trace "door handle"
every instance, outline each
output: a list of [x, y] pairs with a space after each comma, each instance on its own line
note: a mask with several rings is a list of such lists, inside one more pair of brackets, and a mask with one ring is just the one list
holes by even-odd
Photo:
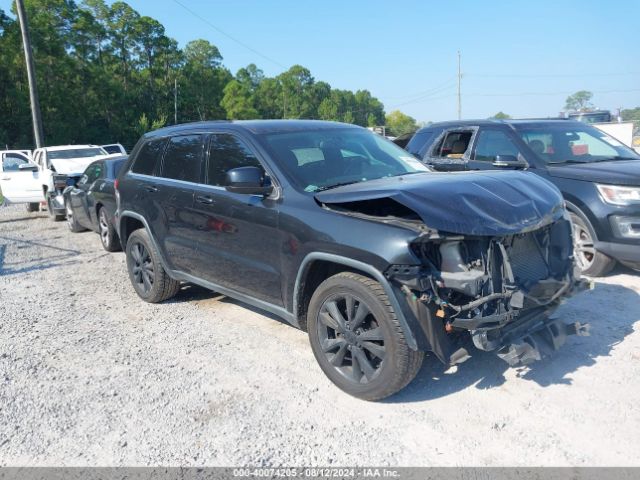
[[2, 177], [1, 180], [7, 181], [11, 180], [11, 177]]
[[144, 187], [147, 192], [154, 193], [158, 192], [158, 187], [154, 185], [148, 185]]
[[197, 195], [196, 197], [196, 201], [203, 204], [207, 204], [210, 205], [214, 203], [214, 201], [212, 197], [203, 195]]

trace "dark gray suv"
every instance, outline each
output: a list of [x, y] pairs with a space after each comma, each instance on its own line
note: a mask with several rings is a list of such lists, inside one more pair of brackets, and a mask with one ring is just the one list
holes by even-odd
[[566, 325], [549, 317], [558, 304], [581, 285], [576, 279], [572, 252], [571, 229], [559, 190], [538, 176], [519, 172], [455, 174], [433, 172], [397, 146], [363, 128], [330, 122], [300, 121], [202, 122], [167, 128], [146, 134], [134, 148], [116, 183], [118, 205], [116, 222], [126, 255], [130, 279], [137, 294], [147, 302], [160, 302], [178, 293], [181, 282], [192, 282], [266, 310], [307, 331], [313, 352], [325, 374], [344, 391], [364, 399], [377, 400], [399, 391], [414, 378], [427, 351], [448, 365], [464, 361], [473, 353], [465, 338], [471, 337], [476, 348], [495, 351], [512, 365], [527, 363], [560, 346], [567, 334], [584, 332], [580, 324]]

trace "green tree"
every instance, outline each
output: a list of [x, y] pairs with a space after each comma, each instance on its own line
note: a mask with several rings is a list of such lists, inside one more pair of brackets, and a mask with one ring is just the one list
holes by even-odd
[[396, 110], [386, 115], [386, 125], [389, 131], [392, 135], [399, 136], [406, 133], [410, 133], [417, 130], [418, 126], [415, 119], [405, 114], [398, 110]]
[[594, 104], [590, 103], [594, 93], [585, 90], [581, 90], [567, 97], [565, 104], [565, 110], [570, 111], [588, 111], [592, 109]]
[[[385, 123], [384, 105], [366, 90], [351, 91], [332, 88], [327, 82], [317, 81], [305, 66], [295, 65], [275, 76], [267, 77], [254, 63], [240, 69], [234, 77], [224, 65], [222, 55], [216, 46], [205, 40], [194, 40], [181, 49], [175, 40], [167, 36], [163, 24], [148, 16], [142, 16], [125, 1], [87, 0], [24, 0], [29, 17], [46, 141], [48, 145], [72, 143], [105, 143], [119, 141], [131, 148], [143, 132], [165, 124], [167, 118], [173, 118], [174, 100], [174, 81], [178, 81], [178, 119], [182, 122], [205, 119], [238, 118], [319, 118], [373, 126]], [[0, 11], [0, 144], [28, 148], [33, 147], [27, 80], [19, 26], [15, 19], [15, 7], [12, 16]]]
[[501, 111], [497, 112], [497, 113], [490, 117], [490, 119], [496, 119], [500, 120], [500, 119], [504, 120], [513, 118], [511, 116]]

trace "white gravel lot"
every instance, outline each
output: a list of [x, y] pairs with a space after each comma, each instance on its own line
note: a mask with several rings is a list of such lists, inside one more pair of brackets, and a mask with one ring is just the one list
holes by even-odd
[[382, 403], [367, 403], [343, 394], [326, 379], [317, 366], [304, 333], [254, 309], [199, 288], [187, 287], [173, 300], [161, 305], [144, 304], [129, 285], [123, 253], [106, 254], [95, 233], [70, 234], [64, 223], [53, 223], [43, 214], [26, 214], [23, 206], [0, 207], [0, 466], [236, 465], [283, 466], [550, 465], [640, 466], [640, 275], [621, 269], [598, 281], [595, 289], [573, 298], [558, 312], [564, 319], [591, 323], [592, 337], [574, 337], [552, 358], [520, 370], [512, 369], [491, 354], [477, 353], [454, 372], [446, 372], [434, 359], [427, 359], [416, 380], [406, 390]]

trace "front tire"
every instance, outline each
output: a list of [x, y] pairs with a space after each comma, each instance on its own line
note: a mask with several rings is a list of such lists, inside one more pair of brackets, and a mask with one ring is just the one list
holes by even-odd
[[84, 230], [78, 223], [75, 216], [74, 212], [69, 200], [68, 199], [65, 203], [66, 219], [67, 225], [70, 231], [74, 233], [80, 232]]
[[63, 214], [56, 214], [54, 209], [53, 206], [53, 201], [51, 196], [47, 194], [47, 207], [48, 213], [50, 218], [55, 222], [63, 221], [65, 219], [65, 215]]
[[333, 276], [321, 283], [314, 293], [309, 304], [307, 322], [310, 341], [313, 352], [321, 368], [330, 380], [346, 393], [365, 400], [373, 401], [385, 398], [401, 390], [413, 380], [420, 368], [424, 356], [423, 352], [413, 350], [408, 346], [395, 312], [382, 286], [373, 279], [351, 272], [344, 272]]
[[138, 229], [133, 232], [128, 239], [126, 249], [126, 258], [128, 271], [131, 282], [136, 292], [140, 298], [149, 303], [159, 303], [175, 296], [180, 288], [180, 283], [168, 276], [161, 263], [159, 255], [145, 229]]
[[604, 276], [614, 268], [616, 261], [610, 257], [595, 249], [595, 242], [597, 239], [593, 229], [589, 223], [574, 213], [570, 213], [573, 231], [574, 251], [574, 257], [581, 270], [584, 275], [595, 277]]
[[102, 245], [105, 250], [109, 252], [115, 252], [121, 249], [119, 238], [112, 223], [109, 218], [105, 208], [103, 207], [98, 210], [98, 226]]
[[26, 204], [26, 211], [29, 213], [39, 212], [40, 206], [40, 204], [36, 202], [34, 203], [30, 203]]

